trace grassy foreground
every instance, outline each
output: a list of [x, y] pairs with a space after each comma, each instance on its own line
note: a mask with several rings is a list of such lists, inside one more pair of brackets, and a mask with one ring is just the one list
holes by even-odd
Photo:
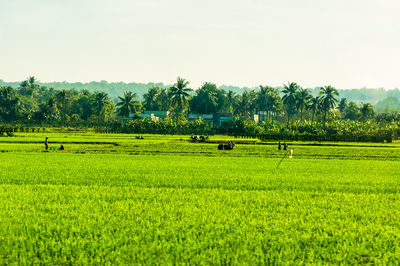
[[42, 134], [23, 135], [0, 140], [0, 264], [38, 264], [136, 263], [143, 264], [166, 263], [224, 264], [307, 263], [347, 263], [399, 264], [400, 260], [400, 188], [398, 144], [375, 146], [366, 144], [352, 145], [338, 143], [334, 146], [309, 146], [305, 143], [293, 143], [294, 159], [284, 159], [280, 169], [275, 168], [282, 155], [273, 145], [238, 144], [234, 151], [218, 151], [215, 144], [193, 144], [187, 142], [185, 136], [145, 136], [145, 140], [135, 140], [129, 135], [100, 135], [53, 133], [50, 137], [50, 147], [64, 143], [66, 150], [43, 153]]

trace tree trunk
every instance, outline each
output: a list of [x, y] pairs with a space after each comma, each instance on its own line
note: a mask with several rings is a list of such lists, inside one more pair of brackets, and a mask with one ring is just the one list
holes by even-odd
[[303, 109], [301, 109], [300, 112], [301, 120], [301, 124], [303, 121]]
[[311, 126], [313, 126], [314, 120], [315, 110], [313, 110], [312, 117]]
[[289, 128], [290, 118], [290, 114], [288, 113], [287, 127], [288, 128]]

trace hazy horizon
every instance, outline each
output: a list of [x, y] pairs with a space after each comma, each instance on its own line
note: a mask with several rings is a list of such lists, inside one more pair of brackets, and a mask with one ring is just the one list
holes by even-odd
[[205, 81], [213, 82], [220, 86], [255, 87], [262, 84], [278, 87], [289, 81], [294, 81], [304, 87], [311, 88], [327, 85], [332, 85], [339, 89], [370, 88], [384, 88], [388, 90], [400, 87], [400, 81], [397, 77], [395, 67], [400, 58], [397, 46], [400, 40], [400, 19], [396, 13], [400, 6], [400, 2], [392, 0], [378, 2], [371, 0], [328, 1], [306, 0], [298, 2], [288, 0], [274, 1], [270, 0], [234, 1], [223, 0], [215, 1], [172, 0], [168, 1], [140, 0], [131, 1], [123, 0], [110, 1], [106, 0], [65, 1], [37, 0], [3, 0], [0, 4], [0, 78], [8, 82], [22, 80], [33, 74], [42, 82], [85, 82], [105, 80], [109, 82], [134, 82], [138, 83], [159, 82], [172, 85], [178, 75], [191, 81], [191, 87], [197, 88]]
[[[139, 82], [137, 81], [111, 81], [103, 80], [79, 81], [66, 81], [68, 80], [57, 81], [53, 80], [47, 81], [40, 80], [40, 78], [33, 75], [31, 75], [21, 80], [6, 80], [0, 77], [0, 81], [3, 81], [5, 83], [19, 83], [25, 80], [31, 76], [35, 77], [37, 83], [42, 84], [58, 83], [62, 83], [75, 84], [73, 83], [89, 84], [93, 82], [100, 83], [104, 81], [109, 84], [118, 83], [131, 84], [133, 83], [146, 85], [147, 84], [162, 84], [165, 86], [172, 86], [175, 81], [167, 83], [160, 81]], [[270, 85], [264, 83], [254, 86], [240, 86], [233, 84], [216, 84], [217, 87], [235, 87], [243, 89], [245, 88], [252, 89], [258, 89], [260, 85]], [[378, 87], [374, 88], [370, 87], [360, 87], [358, 88], [338, 88], [338, 90], [359, 90], [364, 89], [371, 90], [382, 89], [386, 91], [395, 90], [399, 90], [400, 88], [395, 88], [387, 89], [383, 87]], [[318, 86], [310, 87], [301, 86], [301, 84], [297, 84], [303, 88], [310, 89], [314, 89], [328, 85], [332, 85], [336, 88], [333, 84], [326, 84]], [[195, 88], [190, 82], [188, 87], [195, 90], [199, 89], [203, 83], [208, 82], [205, 81]], [[288, 82], [273, 87], [277, 88], [282, 87]], [[290, 82], [297, 82], [295, 81], [287, 81]]]

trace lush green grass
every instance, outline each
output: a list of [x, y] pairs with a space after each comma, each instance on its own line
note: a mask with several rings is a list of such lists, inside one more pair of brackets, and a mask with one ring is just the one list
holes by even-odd
[[[60, 146], [51, 142], [56, 140], [65, 144], [67, 151], [43, 152], [42, 134], [29, 134], [0, 140], [0, 191], [0, 264], [23, 264], [42, 263], [46, 264], [127, 263], [153, 264], [157, 263], [238, 264], [289, 263], [357, 263], [398, 264], [400, 260], [400, 185], [398, 144], [371, 147], [367, 143], [351, 146], [308, 146], [309, 143], [294, 143], [291, 147], [295, 152], [293, 159], [284, 159], [280, 168], [275, 169], [284, 152], [271, 145], [238, 144], [233, 151], [218, 151], [215, 144], [186, 142], [187, 136], [145, 136], [144, 140], [133, 139], [131, 135], [112, 135], [51, 133], [49, 146]], [[213, 137], [218, 140], [229, 140], [224, 137]]]
[[[0, 152], [39, 152], [44, 150], [44, 137], [49, 136], [49, 146], [56, 149], [63, 143], [66, 149], [65, 153], [88, 153], [92, 154], [101, 153], [120, 153], [142, 155], [152, 154], [153, 155], [165, 155], [205, 156], [254, 157], [262, 157], [275, 158], [281, 156], [283, 151], [277, 151], [277, 142], [263, 142], [253, 139], [236, 139], [226, 136], [211, 136], [207, 143], [189, 143], [189, 136], [171, 135], [145, 135], [143, 140], [136, 139], [135, 135], [123, 134], [96, 134], [91, 132], [87, 133], [77, 132], [73, 133], [17, 133], [17, 136], [9, 138], [0, 138]], [[295, 158], [316, 158], [380, 160], [400, 160], [400, 144], [366, 143], [331, 142], [329, 143], [307, 142], [290, 142], [290, 149], [293, 149], [295, 153]], [[233, 151], [221, 151], [217, 150], [218, 143], [226, 142], [233, 139], [238, 144]]]

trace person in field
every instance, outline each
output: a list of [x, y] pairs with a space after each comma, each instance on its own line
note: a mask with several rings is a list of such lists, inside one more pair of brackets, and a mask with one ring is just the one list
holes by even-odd
[[45, 149], [47, 152], [48, 148], [48, 137], [46, 137], [45, 140]]
[[229, 148], [232, 150], [233, 149], [235, 145], [233, 141], [229, 141]]

